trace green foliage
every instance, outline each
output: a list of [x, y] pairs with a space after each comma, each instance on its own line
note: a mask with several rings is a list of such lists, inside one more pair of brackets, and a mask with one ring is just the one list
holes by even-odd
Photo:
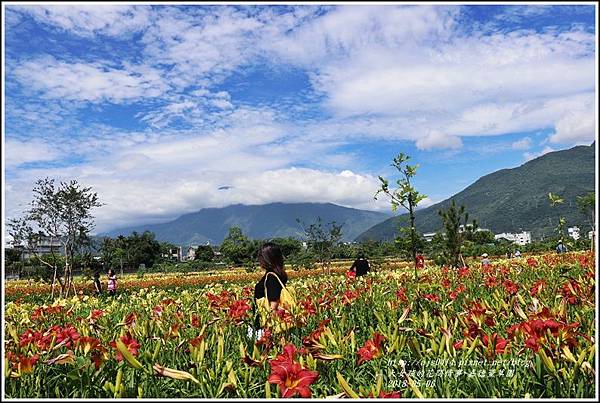
[[582, 196], [577, 196], [577, 204], [582, 214], [588, 219], [588, 223], [592, 229], [594, 229], [595, 223], [595, 192], [590, 192]]
[[134, 232], [127, 237], [121, 236], [114, 238], [103, 238], [100, 249], [102, 256], [102, 260], [106, 268], [123, 268], [131, 271], [137, 269], [142, 263], [147, 267], [151, 267], [160, 261], [162, 248], [160, 242], [157, 241], [154, 234], [148, 231], [141, 234]]
[[299, 253], [303, 248], [302, 243], [300, 240], [290, 237], [284, 238], [274, 238], [269, 240], [278, 245], [280, 248], [284, 257], [286, 260], [293, 255]]
[[226, 262], [233, 265], [243, 265], [251, 260], [255, 260], [257, 248], [257, 245], [246, 236], [242, 232], [241, 228], [237, 227], [231, 227], [228, 234], [221, 244], [220, 251]]
[[4, 259], [6, 265], [16, 262], [20, 262], [22, 254], [22, 250], [14, 248], [6, 248], [4, 249], [5, 255]]
[[[566, 219], [563, 217], [559, 216], [558, 218], [557, 225], [555, 229], [557, 235], [561, 240], [564, 235], [564, 228], [566, 223]], [[559, 196], [554, 194], [550, 192], [548, 195], [548, 198], [551, 206], [554, 207], [560, 204], [564, 204], [564, 199]]]
[[199, 261], [206, 262], [210, 262], [214, 259], [215, 255], [213, 248], [209, 245], [200, 245], [195, 251], [195, 256], [194, 260]]
[[[465, 240], [472, 235], [473, 231], [477, 228], [477, 224], [475, 220], [468, 226], [468, 214], [463, 204], [458, 209], [453, 199], [450, 206], [447, 210], [439, 210], [439, 215], [442, 220], [444, 229], [445, 229], [443, 254], [446, 263], [453, 267], [462, 267], [461, 254], [461, 249]], [[461, 225], [464, 227], [464, 232], [460, 231]]]
[[306, 249], [302, 248], [290, 256], [287, 260], [293, 270], [310, 269], [315, 269], [315, 258], [311, 252]]
[[390, 189], [388, 180], [380, 176], [381, 187], [376, 193], [374, 197], [377, 201], [378, 194], [384, 194], [390, 200], [392, 211], [395, 212], [400, 206], [407, 210], [409, 215], [410, 225], [407, 238], [410, 240], [410, 249], [415, 266], [415, 278], [417, 277], [416, 260], [417, 251], [419, 248], [419, 237], [415, 225], [415, 210], [419, 202], [425, 199], [426, 195], [420, 193], [411, 185], [411, 180], [416, 174], [418, 164], [411, 166], [404, 164], [411, 158], [407, 155], [400, 153], [394, 159], [391, 165], [402, 175], [396, 182], [397, 187], [394, 189]]
[[[82, 247], [89, 246], [91, 241], [90, 234], [94, 227], [94, 219], [91, 213], [92, 209], [102, 206], [98, 199], [97, 193], [93, 192], [91, 187], [82, 187], [77, 181], [61, 182], [56, 186], [54, 179], [46, 178], [37, 180], [32, 190], [33, 196], [30, 206], [23, 217], [9, 221], [9, 232], [12, 236], [14, 245], [23, 245], [28, 251], [36, 256], [41, 263], [53, 271], [53, 278], [59, 268], [37, 252], [37, 247], [44, 241], [59, 241], [64, 255], [64, 283], [61, 282], [61, 292], [65, 297], [69, 293], [73, 275], [72, 270], [75, 257], [80, 251]], [[51, 257], [56, 255], [56, 251], [51, 250]]]
[[332, 258], [334, 249], [339, 243], [342, 237], [342, 225], [337, 225], [335, 221], [331, 222], [324, 226], [322, 223], [321, 217], [317, 217], [316, 222], [311, 224], [307, 227], [298, 219], [297, 220], [298, 224], [303, 228], [307, 241], [307, 249], [311, 256], [313, 256], [316, 261], [320, 263], [323, 268], [328, 268]]

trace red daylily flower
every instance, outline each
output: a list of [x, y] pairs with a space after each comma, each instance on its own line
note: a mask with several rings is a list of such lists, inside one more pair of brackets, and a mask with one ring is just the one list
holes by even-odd
[[494, 276], [487, 276], [485, 280], [485, 286], [489, 288], [492, 288], [498, 285], [498, 279]]
[[450, 288], [451, 284], [451, 282], [446, 278], [445, 278], [441, 281], [441, 285], [445, 288]]
[[103, 310], [99, 310], [95, 309], [96, 310], [92, 310], [90, 314], [90, 318], [91, 320], [95, 320], [103, 316], [105, 312]]
[[359, 357], [358, 360], [358, 366], [364, 362], [377, 358], [382, 355], [381, 346], [382, 342], [386, 339], [384, 336], [376, 332], [373, 337], [373, 338], [366, 341], [363, 346], [359, 349], [357, 353]]
[[537, 267], [538, 265], [537, 260], [531, 257], [530, 256], [527, 260], [527, 264], [531, 267]]
[[403, 302], [407, 302], [408, 300], [408, 299], [405, 294], [405, 293], [407, 289], [405, 288], [401, 288], [396, 292], [396, 296]]
[[39, 343], [43, 338], [43, 337], [42, 333], [38, 331], [33, 331], [32, 329], [28, 329], [21, 335], [19, 343], [20, 347], [23, 347], [28, 345], [31, 343]]
[[438, 302], [440, 301], [440, 297], [438, 295], [432, 294], [427, 294], [423, 295], [423, 298], [427, 299], [434, 302]]
[[517, 284], [508, 279], [504, 281], [504, 284], [503, 284], [506, 290], [509, 295], [513, 295], [517, 293], [518, 289], [518, 288]]
[[281, 397], [286, 398], [292, 397], [298, 394], [303, 398], [311, 397], [310, 385], [318, 378], [319, 374], [317, 371], [310, 371], [303, 367], [297, 362], [295, 362], [295, 357], [297, 350], [293, 344], [287, 344], [284, 348], [282, 353], [274, 359], [270, 361], [271, 368], [271, 372], [267, 382], [278, 385], [281, 393]]
[[302, 308], [306, 316], [311, 316], [316, 314], [316, 308], [310, 297], [308, 297], [307, 300], [299, 302], [299, 304]]
[[200, 342], [204, 339], [204, 334], [202, 334], [190, 340], [189, 343], [192, 347], [195, 347], [199, 346]]
[[196, 315], [192, 315], [191, 322], [191, 326], [194, 327], [200, 327], [200, 318]]
[[458, 274], [460, 278], [463, 278], [468, 276], [470, 272], [468, 267], [463, 267], [458, 270]]
[[464, 285], [462, 284], [460, 284], [455, 290], [449, 293], [449, 297], [451, 300], [455, 300], [459, 294], [465, 291], [466, 289]]
[[356, 278], [356, 273], [354, 271], [348, 270], [345, 274], [347, 280], [351, 280]]
[[332, 320], [328, 319], [324, 319], [326, 320], [321, 321], [319, 325], [310, 335], [306, 336], [303, 340], [303, 345], [308, 347], [310, 349], [316, 342], [317, 344], [323, 332], [324, 332], [327, 326], [330, 322]]
[[577, 294], [581, 293], [581, 289], [578, 283], [574, 279], [570, 279], [564, 283], [561, 289], [561, 293], [564, 299], [570, 304], [577, 304], [580, 302]]
[[81, 337], [78, 341], [79, 345], [83, 348], [85, 354], [90, 351], [98, 349], [99, 350], [105, 350], [103, 346], [102, 348], [101, 341], [98, 339], [93, 337], [83, 336], [85, 337]]
[[[135, 356], [138, 355], [138, 350], [140, 345], [135, 338], [133, 338], [129, 331], [125, 335], [120, 338], [121, 342], [125, 345], [130, 353]], [[117, 349], [116, 355], [115, 357], [117, 361], [123, 361], [123, 356], [118, 350], [116, 345], [116, 341], [113, 341], [108, 344], [115, 349]]]
[[297, 394], [304, 398], [309, 398], [311, 395], [310, 385], [319, 377], [319, 373], [316, 371], [311, 371], [302, 367], [298, 362], [285, 362], [280, 364], [272, 365], [272, 369], [268, 379], [268, 382], [272, 384], [278, 384], [282, 398], [289, 398], [293, 397]]
[[538, 295], [543, 289], [546, 285], [546, 283], [543, 279], [535, 282], [530, 289], [530, 294], [532, 297]]
[[508, 344], [508, 340], [503, 339], [495, 333], [488, 337], [487, 333], [483, 335], [482, 342], [485, 347], [488, 347], [488, 344], [493, 345], [495, 344], [495, 354], [505, 354]]
[[18, 364], [21, 373], [29, 373], [33, 372], [34, 367], [39, 358], [38, 353], [30, 357], [26, 357], [21, 355], [19, 355], [18, 360]]
[[230, 305], [229, 312], [229, 317], [235, 321], [239, 323], [245, 318], [247, 317], [247, 313], [251, 308], [247, 300], [239, 300], [234, 302]]

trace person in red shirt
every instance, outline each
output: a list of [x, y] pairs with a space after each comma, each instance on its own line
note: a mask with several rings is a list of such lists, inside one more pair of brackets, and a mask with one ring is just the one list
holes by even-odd
[[424, 267], [424, 259], [423, 255], [419, 252], [416, 256], [416, 267], [419, 269], [423, 269]]

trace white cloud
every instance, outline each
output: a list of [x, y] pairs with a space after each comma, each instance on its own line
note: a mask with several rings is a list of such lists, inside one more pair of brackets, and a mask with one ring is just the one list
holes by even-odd
[[100, 102], [108, 101], [113, 102], [133, 101], [142, 98], [156, 97], [164, 93], [168, 87], [163, 81], [159, 71], [145, 66], [126, 65], [124, 69], [118, 69], [100, 64], [72, 63], [60, 61], [52, 57], [45, 57], [24, 62], [15, 69], [13, 73], [16, 79], [29, 89], [41, 91], [45, 97], [79, 101]]
[[444, 148], [457, 149], [462, 147], [462, 141], [460, 137], [454, 136], [448, 136], [438, 131], [432, 130], [424, 137], [417, 139], [416, 144], [417, 148], [423, 150], [428, 150], [436, 148]]
[[545, 146], [542, 150], [536, 153], [534, 152], [525, 152], [523, 155], [526, 161], [529, 161], [533, 159], [537, 158], [550, 152], [558, 151], [548, 146]]
[[59, 157], [60, 153], [50, 144], [41, 140], [21, 141], [14, 139], [6, 139], [4, 144], [5, 148], [5, 163], [8, 168], [13, 168], [26, 163], [53, 161]]
[[[337, 119], [369, 119], [373, 117], [387, 123], [388, 138], [397, 138], [399, 130], [423, 146], [432, 130], [449, 136], [448, 143], [458, 145], [455, 137], [469, 135], [497, 135], [520, 131], [546, 129], [554, 126], [565, 111], [580, 107], [581, 99], [594, 99], [595, 81], [595, 35], [576, 27], [568, 31], [539, 33], [532, 31], [494, 32], [485, 35], [476, 31], [465, 34], [457, 24], [457, 9], [444, 7], [362, 7], [341, 7], [298, 28], [271, 43], [271, 48], [285, 60], [312, 70], [311, 80], [316, 91], [325, 97], [325, 104]], [[523, 9], [521, 13], [534, 12]]]
[[566, 113], [556, 122], [555, 133], [549, 137], [549, 141], [553, 143], [574, 144], [572, 143], [583, 144], [588, 144], [595, 139], [596, 124], [595, 119], [595, 112], [592, 110], [573, 110]]
[[511, 146], [513, 150], [526, 150], [530, 148], [531, 148], [532, 142], [531, 138], [530, 137], [526, 137], [522, 139], [514, 142], [513, 142]]
[[122, 36], [143, 30], [150, 22], [150, 9], [146, 6], [128, 6], [105, 4], [83, 5], [32, 5], [8, 6], [12, 9], [28, 13], [38, 21], [60, 28], [81, 36], [88, 37], [100, 34], [111, 36]]

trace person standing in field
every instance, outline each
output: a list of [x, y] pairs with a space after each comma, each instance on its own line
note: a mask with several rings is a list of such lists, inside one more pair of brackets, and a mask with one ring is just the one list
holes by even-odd
[[[275, 312], [278, 308], [282, 290], [288, 280], [288, 276], [284, 268], [284, 260], [282, 252], [279, 246], [271, 242], [267, 242], [261, 248], [258, 253], [258, 260], [260, 267], [266, 272], [256, 284], [254, 290], [254, 299], [255, 301], [265, 297], [269, 300], [271, 310]], [[255, 309], [254, 329], [249, 328], [249, 335], [259, 339], [263, 334], [263, 329], [261, 329], [260, 316], [257, 310]]]
[[423, 269], [424, 267], [424, 261], [425, 261], [424, 257], [420, 251], [416, 256], [416, 265], [417, 269]]
[[100, 273], [99, 271], [95, 271], [94, 274], [94, 291], [95, 295], [100, 295], [102, 290], [102, 288], [100, 278]]
[[559, 240], [558, 244], [556, 248], [557, 255], [558, 254], [559, 254], [567, 252], [567, 249], [565, 245], [564, 245], [562, 240]]
[[113, 296], [116, 294], [117, 282], [117, 278], [113, 269], [109, 269], [108, 274], [108, 294]]
[[488, 259], [488, 255], [489, 254], [485, 253], [481, 255], [483, 256], [482, 257], [481, 262], [482, 267], [488, 267], [490, 264], [490, 260]]
[[359, 253], [357, 258], [353, 263], [349, 270], [355, 273], [357, 277], [365, 275], [369, 272], [370, 269], [368, 261], [364, 256], [362, 253]]

